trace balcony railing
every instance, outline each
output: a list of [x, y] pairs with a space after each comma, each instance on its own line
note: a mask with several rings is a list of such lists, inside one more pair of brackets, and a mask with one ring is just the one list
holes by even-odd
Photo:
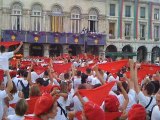
[[145, 37], [141, 37], [140, 40], [145, 40]]
[[154, 38], [154, 41], [159, 41], [159, 38]]
[[130, 40], [130, 36], [125, 36], [125, 38], [126, 40]]

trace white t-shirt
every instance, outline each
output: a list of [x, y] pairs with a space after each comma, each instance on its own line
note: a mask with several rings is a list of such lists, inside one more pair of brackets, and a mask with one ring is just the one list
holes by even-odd
[[3, 115], [4, 111], [3, 112], [4, 108], [3, 101], [5, 97], [6, 99], [7, 95], [7, 94], [5, 90], [1, 91], [0, 89], [0, 120], [2, 120]]
[[[128, 112], [135, 103], [136, 105], [136, 92], [132, 89], [130, 89], [128, 93], [129, 101], [128, 106], [127, 104], [126, 112]], [[121, 94], [117, 96], [120, 104], [120, 106], [121, 108], [124, 102], [124, 96]]]
[[[25, 79], [23, 78], [18, 79], [21, 80], [24, 86], [27, 87], [28, 83], [28, 81], [27, 80], [23, 80]], [[23, 87], [22, 87], [20, 82], [19, 81], [17, 87], [19, 91], [22, 91]]]
[[12, 80], [14, 83], [16, 87], [17, 89], [18, 87], [17, 88], [19, 78], [15, 77], [13, 77]]
[[152, 113], [151, 120], [160, 120], [160, 108], [156, 105], [153, 109]]
[[36, 83], [36, 79], [40, 77], [39, 76], [34, 70], [32, 73], [31, 71], [31, 79], [33, 83]]
[[7, 116], [8, 120], [24, 120], [24, 116], [19, 116], [15, 114], [13, 115], [9, 115], [8, 118]]
[[81, 83], [81, 76], [80, 78], [74, 77], [74, 83], [73, 87], [74, 85], [74, 90], [76, 90]]
[[12, 58], [14, 56], [14, 52], [6, 52], [4, 53], [0, 53], [0, 69], [7, 70], [9, 70], [9, 58]]
[[[149, 104], [151, 97], [145, 96], [141, 90], [137, 95], [139, 101], [139, 105], [140, 104], [145, 107]], [[152, 101], [146, 110], [149, 110], [149, 112], [156, 103], [156, 99], [155, 96], [151, 96], [153, 97]]]

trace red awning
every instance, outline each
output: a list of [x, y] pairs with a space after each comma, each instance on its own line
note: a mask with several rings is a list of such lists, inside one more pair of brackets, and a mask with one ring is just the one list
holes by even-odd
[[17, 41], [13, 41], [9, 42], [0, 42], [0, 46], [9, 47], [15, 45], [17, 45], [21, 42]]

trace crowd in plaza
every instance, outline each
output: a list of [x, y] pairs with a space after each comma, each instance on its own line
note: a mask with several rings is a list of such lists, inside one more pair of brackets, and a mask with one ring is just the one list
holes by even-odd
[[96, 56], [84, 54], [76, 56], [66, 55], [51, 58], [43, 57], [32, 57], [22, 58], [21, 60], [13, 59], [15, 53], [17, 53], [23, 44], [22, 41], [19, 46], [13, 52], [5, 52], [1, 49], [0, 58], [0, 120], [160, 120], [160, 66], [152, 65], [154, 64], [139, 63], [131, 59], [126, 59], [115, 61], [108, 59], [100, 58]]

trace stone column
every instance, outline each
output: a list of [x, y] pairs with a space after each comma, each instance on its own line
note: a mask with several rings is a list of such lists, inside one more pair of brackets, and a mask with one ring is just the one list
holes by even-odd
[[24, 43], [23, 46], [23, 56], [25, 57], [29, 56], [29, 52], [30, 44], [28, 43]]
[[44, 55], [45, 57], [49, 57], [49, 44], [45, 44], [43, 45], [44, 47]]
[[69, 46], [67, 45], [63, 45], [63, 53], [68, 53], [68, 50]]

